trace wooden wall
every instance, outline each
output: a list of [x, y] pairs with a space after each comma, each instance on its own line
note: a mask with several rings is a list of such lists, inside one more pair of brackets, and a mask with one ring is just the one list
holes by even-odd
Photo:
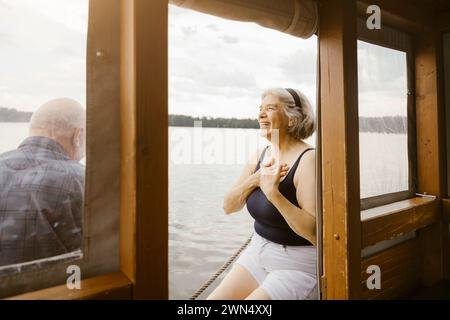
[[[445, 128], [441, 81], [441, 43], [438, 32], [434, 29], [433, 14], [413, 5], [402, 11], [404, 4], [381, 0], [375, 1], [382, 9], [383, 17], [382, 22], [412, 34], [414, 50], [414, 98], [416, 118], [417, 192], [436, 196], [436, 200], [418, 197], [360, 212], [359, 204], [359, 169], [356, 49], [356, 15], [364, 16], [368, 1], [333, 0], [322, 2], [320, 8], [320, 84], [322, 135], [323, 210], [324, 230], [323, 236], [324, 252], [325, 299], [371, 298], [378, 299], [398, 297], [409, 290], [422, 285], [434, 285], [443, 279], [445, 225], [442, 221], [441, 199], [445, 196], [446, 177], [445, 158], [442, 151], [445, 147]], [[417, 237], [361, 260], [361, 248], [387, 241], [417, 229]], [[365, 281], [368, 276], [365, 269], [372, 264], [380, 265], [382, 284], [381, 290], [368, 290]]]

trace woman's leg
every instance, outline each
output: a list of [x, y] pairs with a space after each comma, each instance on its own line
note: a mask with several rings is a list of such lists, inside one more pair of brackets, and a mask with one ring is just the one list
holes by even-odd
[[247, 269], [242, 266], [238, 264], [234, 264], [231, 270], [216, 289], [208, 296], [207, 300], [242, 300], [246, 298], [249, 294], [259, 287], [259, 285], [254, 277], [250, 273]]
[[253, 291], [250, 295], [246, 297], [246, 300], [271, 300], [271, 298], [263, 288], [259, 287], [257, 289]]

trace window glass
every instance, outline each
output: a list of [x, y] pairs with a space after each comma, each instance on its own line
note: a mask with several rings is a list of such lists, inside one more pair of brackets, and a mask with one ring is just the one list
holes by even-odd
[[360, 151], [360, 195], [362, 199], [375, 196], [408, 190], [409, 186], [408, 133], [407, 95], [408, 91], [407, 82], [407, 60], [406, 53], [372, 44], [362, 41], [358, 41], [358, 70]]
[[86, 96], [86, 60], [88, 0], [1, 0], [0, 5], [0, 149], [0, 270], [21, 269], [37, 261], [41, 263], [50, 259], [81, 257], [82, 217], [84, 199], [86, 118], [85, 114]]

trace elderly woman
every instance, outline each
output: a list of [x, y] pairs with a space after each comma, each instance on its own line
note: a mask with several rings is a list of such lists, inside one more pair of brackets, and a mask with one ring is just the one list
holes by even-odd
[[314, 133], [314, 117], [310, 103], [304, 94], [297, 90], [276, 88], [265, 91], [262, 96], [262, 103], [260, 107], [259, 118], [261, 133], [270, 143], [268, 147], [257, 152], [251, 159], [236, 182], [225, 196], [224, 203], [224, 211], [228, 214], [240, 211], [245, 204], [254, 220], [255, 233], [249, 245], [237, 260], [228, 274], [207, 299], [267, 299], [297, 300], [317, 298], [316, 273], [315, 176], [315, 151], [304, 140]]

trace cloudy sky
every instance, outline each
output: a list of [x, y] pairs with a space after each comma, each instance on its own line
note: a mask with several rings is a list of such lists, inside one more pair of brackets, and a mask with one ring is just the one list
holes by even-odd
[[315, 104], [316, 94], [316, 57], [317, 40], [315, 36], [307, 40], [300, 39], [274, 30], [264, 28], [252, 23], [236, 22], [170, 6], [169, 34], [170, 78], [170, 113], [185, 113], [198, 116], [247, 117], [256, 117], [262, 91], [266, 88], [275, 87], [291, 87], [301, 89]]
[[[258, 109], [259, 97], [263, 88], [277, 86], [291, 86], [303, 90], [315, 102], [316, 39], [302, 40], [248, 23], [234, 22], [170, 6], [170, 113], [186, 114], [200, 116], [255, 117]], [[85, 60], [88, 0], [0, 0], [0, 58], [2, 62], [0, 77], [0, 106], [32, 111], [48, 99], [59, 96], [69, 96], [85, 103]]]
[[55, 97], [68, 96], [76, 99], [85, 104], [85, 77], [88, 0], [0, 0], [0, 59], [1, 63], [0, 82], [0, 106], [16, 108], [20, 110], [33, 111], [44, 102]]
[[378, 117], [399, 115], [403, 116], [407, 116], [407, 74], [406, 53], [395, 50], [374, 45], [362, 41], [358, 41], [358, 73], [359, 79], [358, 83], [359, 97], [359, 112], [360, 116], [374, 116]]
[[[316, 69], [317, 39], [315, 35], [306, 41], [277, 31], [264, 28], [252, 23], [235, 22], [175, 7], [169, 5], [169, 76], [170, 86], [169, 113], [199, 116], [256, 118], [262, 90], [271, 87], [292, 87], [302, 90], [315, 106], [316, 94]], [[21, 110], [33, 111], [44, 102], [55, 97], [69, 96], [85, 104], [85, 76], [88, 4], [88, 0], [0, 0], [0, 59], [2, 65], [0, 75], [0, 106], [11, 107]], [[379, 49], [363, 44], [359, 46], [360, 62], [360, 105], [361, 115], [383, 115], [402, 114], [405, 97], [405, 71], [404, 56], [389, 49]]]

